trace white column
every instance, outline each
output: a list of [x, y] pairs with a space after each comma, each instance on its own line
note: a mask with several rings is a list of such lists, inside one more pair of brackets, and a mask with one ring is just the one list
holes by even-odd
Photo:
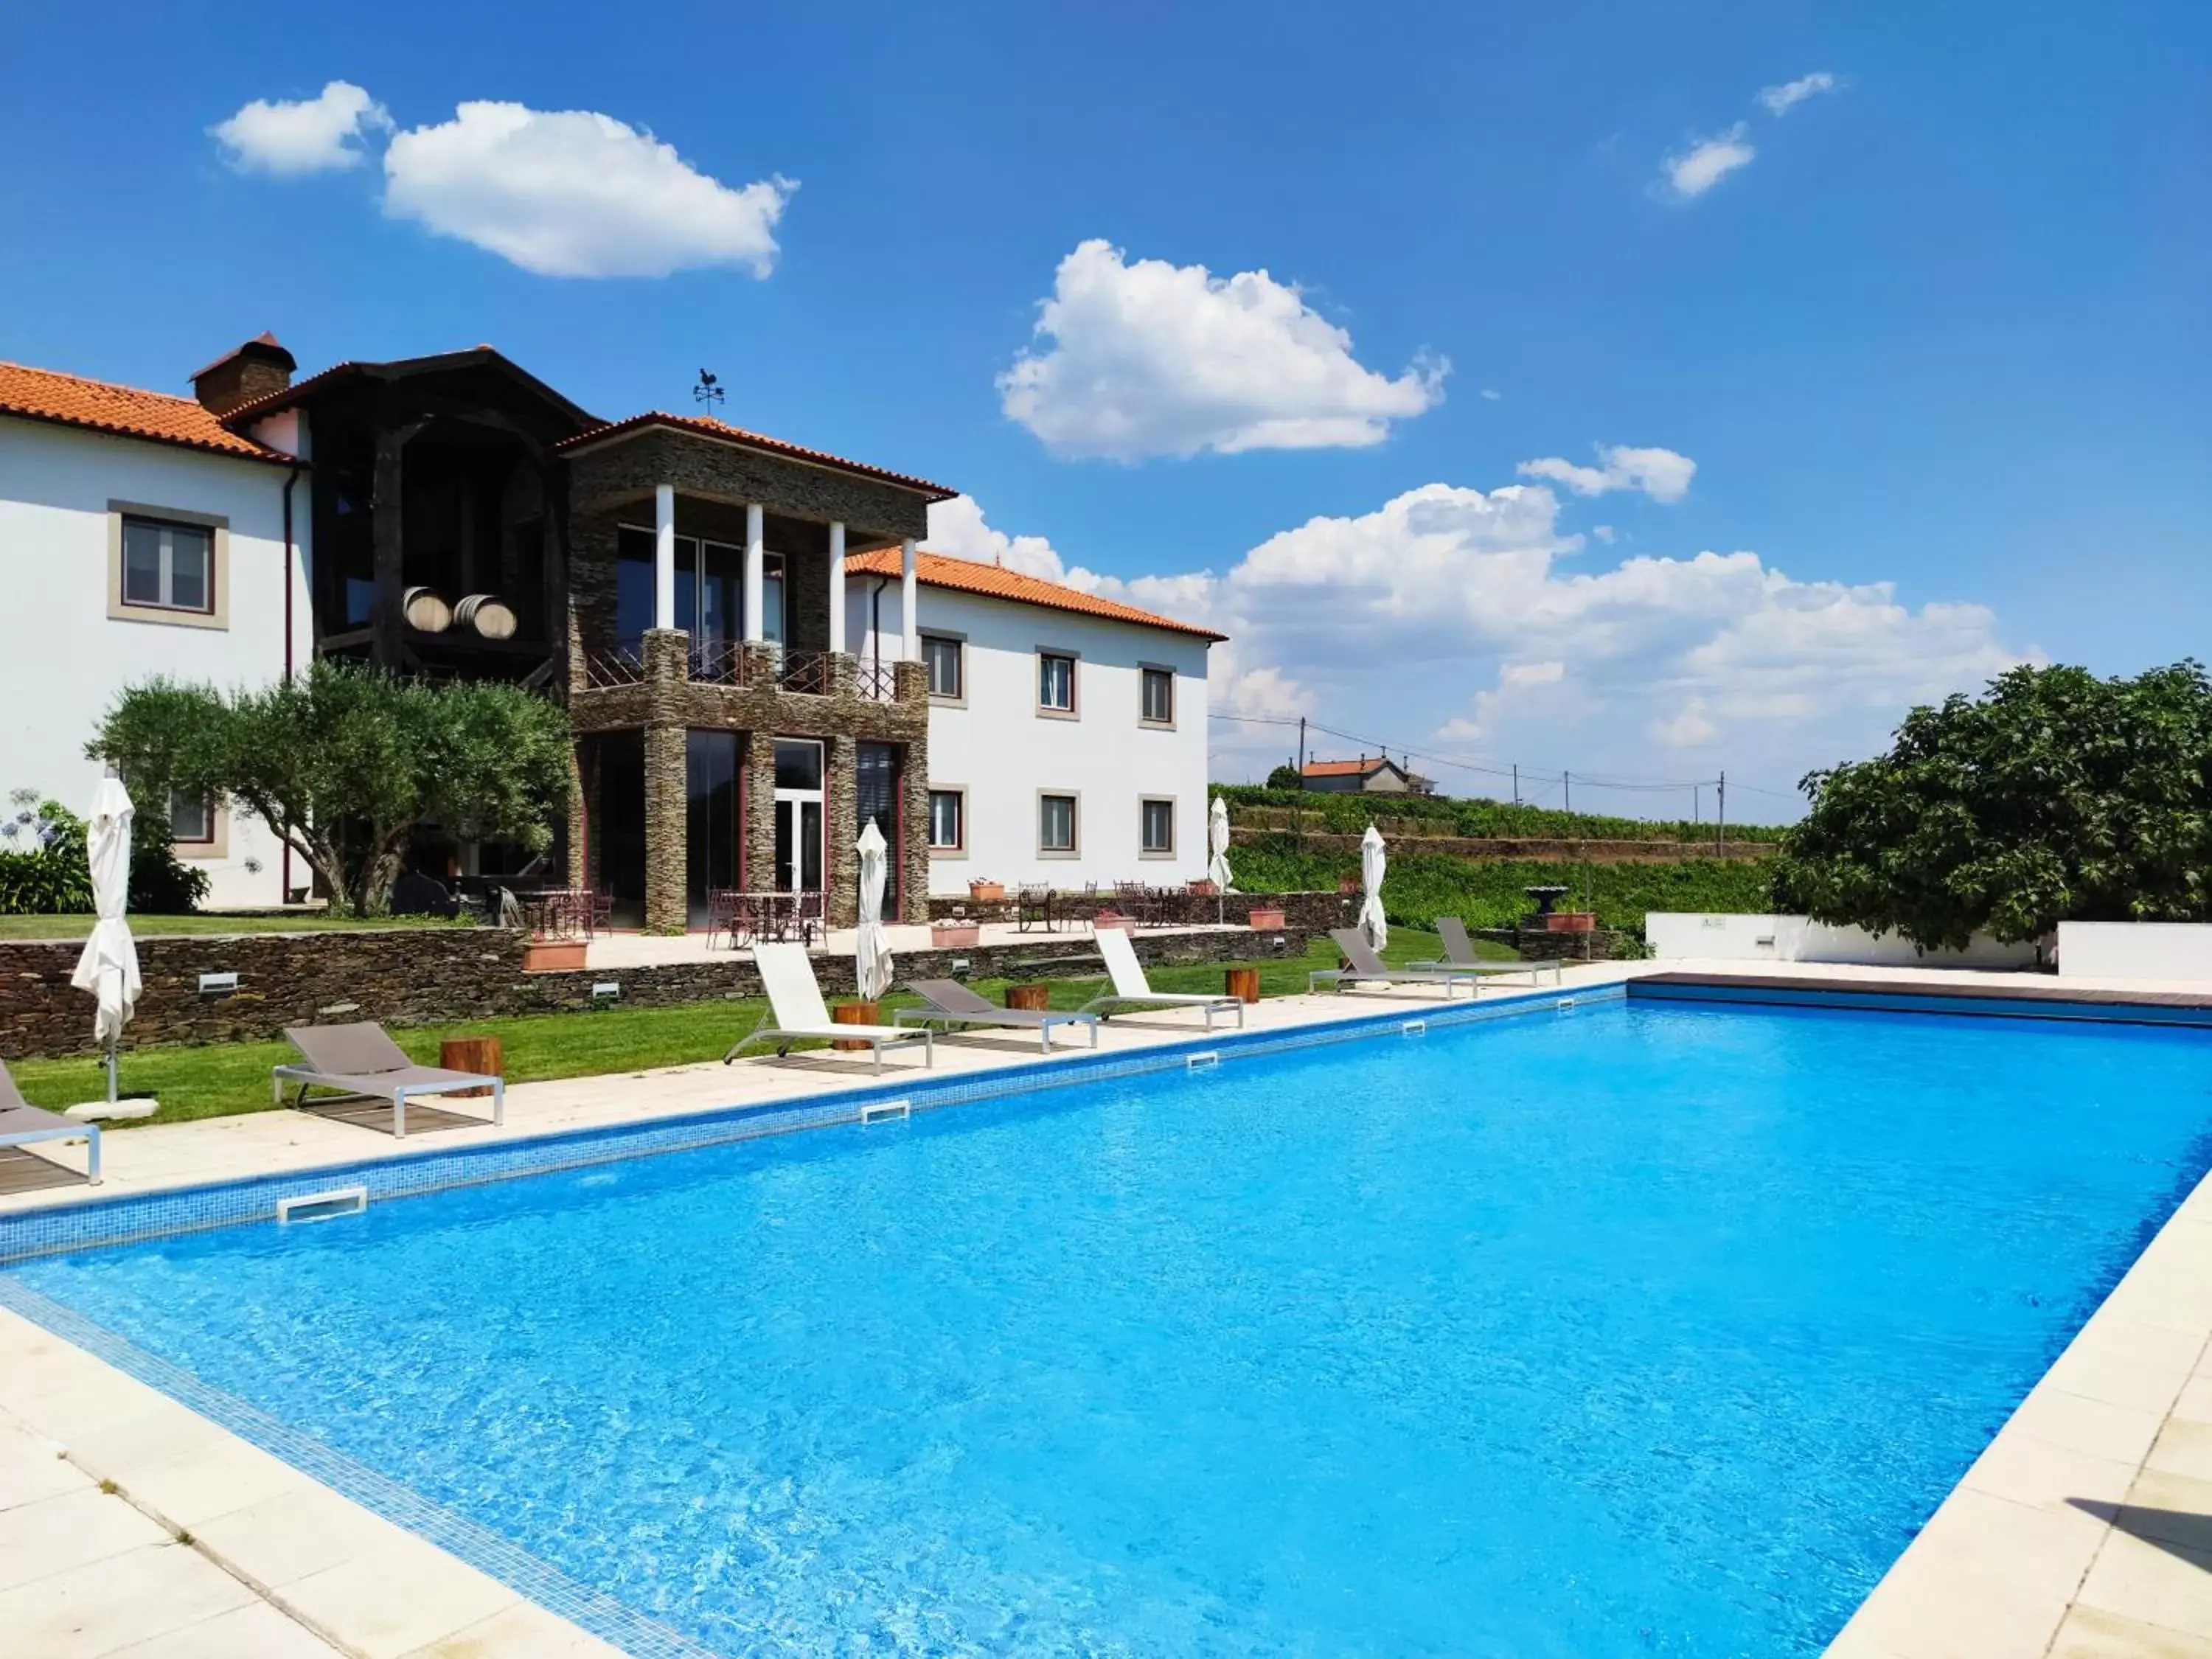
[[846, 538], [844, 523], [833, 521], [830, 527], [828, 562], [829, 593], [829, 651], [842, 653], [846, 648], [847, 597], [844, 569]]
[[916, 546], [914, 538], [905, 538], [902, 544], [902, 659], [909, 661], [920, 660], [917, 595], [918, 586]]
[[676, 617], [675, 493], [671, 483], [655, 486], [655, 628], [668, 630], [678, 626]]
[[748, 503], [746, 509], [746, 537], [744, 573], [744, 638], [747, 642], [758, 643], [764, 640], [764, 513], [761, 503]]

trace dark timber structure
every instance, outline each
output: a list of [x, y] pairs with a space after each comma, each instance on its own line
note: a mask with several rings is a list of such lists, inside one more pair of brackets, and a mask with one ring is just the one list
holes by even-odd
[[577, 789], [559, 856], [569, 883], [611, 894], [618, 919], [660, 933], [702, 924], [714, 889], [822, 891], [830, 926], [849, 925], [856, 908], [856, 836], [872, 817], [891, 846], [892, 915], [927, 920], [927, 696], [921, 665], [860, 658], [846, 648], [844, 556], [912, 544], [926, 532], [927, 507], [954, 491], [709, 420], [656, 413], [603, 422], [489, 347], [389, 363], [347, 363], [290, 384], [291, 357], [264, 337], [203, 371], [202, 400], [240, 432], [292, 412], [308, 468], [313, 617], [316, 653], [407, 674], [514, 680], [566, 701], [576, 735]]

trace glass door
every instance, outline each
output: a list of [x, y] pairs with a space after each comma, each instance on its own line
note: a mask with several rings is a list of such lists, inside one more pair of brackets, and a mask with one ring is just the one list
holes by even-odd
[[775, 884], [777, 890], [796, 893], [820, 893], [823, 884], [824, 854], [824, 746], [819, 740], [777, 738], [775, 744], [776, 789], [775, 805]]

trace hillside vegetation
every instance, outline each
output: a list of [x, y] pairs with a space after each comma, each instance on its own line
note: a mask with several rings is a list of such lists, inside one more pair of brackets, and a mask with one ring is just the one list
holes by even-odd
[[[1577, 812], [1480, 799], [1340, 793], [1223, 784], [1215, 792], [1230, 800], [1233, 823], [1243, 807], [1267, 807], [1319, 815], [1316, 826], [1331, 832], [1359, 833], [1374, 818], [1419, 819], [1436, 826], [1427, 833], [1468, 837], [1663, 841], [1711, 841], [1715, 824], [1676, 819], [1645, 819]], [[1725, 830], [1729, 842], [1773, 842], [1782, 839], [1785, 826], [1729, 824]]]
[[[1419, 854], [1389, 858], [1382, 890], [1386, 914], [1395, 926], [1429, 927], [1438, 915], [1458, 915], [1472, 927], [1510, 927], [1533, 908], [1523, 890], [1530, 885], [1559, 885], [1571, 890], [1559, 908], [1595, 910], [1601, 926], [1642, 933], [1648, 911], [1765, 912], [1774, 908], [1768, 864], [1699, 859], [1649, 864], [1605, 864], [1558, 861], [1470, 861], [1439, 854]], [[1359, 874], [1358, 854], [1324, 853], [1300, 846], [1294, 834], [1269, 834], [1231, 851], [1235, 885], [1248, 892], [1328, 890]]]

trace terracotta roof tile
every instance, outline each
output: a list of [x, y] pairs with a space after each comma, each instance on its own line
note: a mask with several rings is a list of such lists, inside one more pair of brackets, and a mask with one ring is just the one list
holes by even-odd
[[933, 500], [950, 500], [959, 492], [927, 480], [859, 462], [745, 429], [711, 417], [685, 416], [661, 411], [651, 411], [594, 428], [556, 444], [553, 448], [564, 451], [582, 448], [646, 426], [659, 425], [737, 443], [806, 461], [883, 480], [898, 486], [927, 494]]
[[0, 414], [285, 465], [293, 465], [295, 458], [235, 433], [196, 400], [0, 362]]
[[1314, 761], [1307, 763], [1304, 769], [1304, 775], [1310, 777], [1327, 776], [1366, 776], [1395, 764], [1385, 758], [1364, 758], [1346, 761]]
[[[1178, 632], [1213, 641], [1226, 640], [1223, 634], [1073, 588], [981, 562], [920, 551], [917, 555], [917, 577], [920, 581], [948, 589]], [[852, 556], [847, 562], [848, 572], [897, 576], [902, 574], [902, 553], [895, 547]]]

